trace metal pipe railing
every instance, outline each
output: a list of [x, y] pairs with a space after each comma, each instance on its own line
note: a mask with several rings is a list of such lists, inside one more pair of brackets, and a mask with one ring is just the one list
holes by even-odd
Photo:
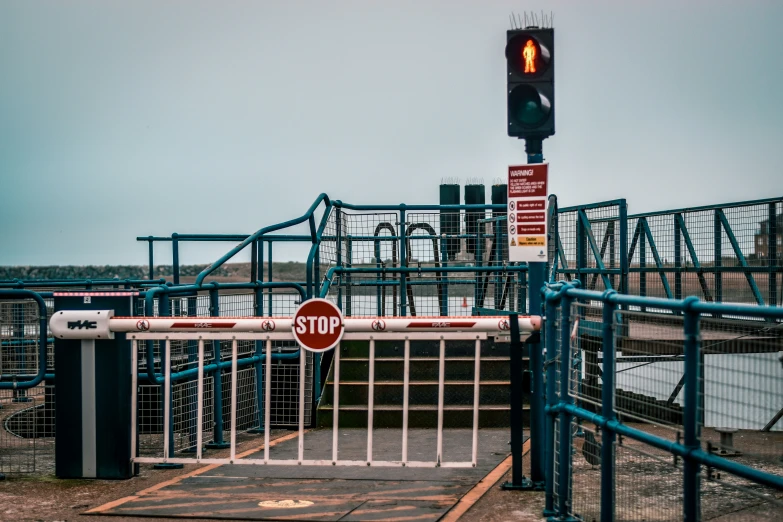
[[7, 289], [0, 289], [0, 299], [27, 300], [33, 300], [37, 303], [39, 312], [39, 332], [38, 370], [36, 375], [31, 379], [19, 382], [15, 380], [10, 382], [6, 381], [0, 381], [0, 389], [28, 389], [39, 385], [46, 378], [47, 360], [47, 314], [46, 305], [42, 297], [35, 292], [29, 290]]

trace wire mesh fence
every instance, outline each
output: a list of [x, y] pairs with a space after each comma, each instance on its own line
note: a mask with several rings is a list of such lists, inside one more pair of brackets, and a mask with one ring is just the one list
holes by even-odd
[[[526, 285], [519, 271], [509, 270], [507, 236], [499, 215], [492, 221], [490, 211], [468, 212], [450, 211], [412, 212], [407, 214], [403, 223], [398, 212], [359, 212], [340, 209], [334, 211], [325, 230], [319, 254], [319, 268], [325, 275], [328, 268], [336, 266], [346, 270], [337, 272], [331, 281], [327, 298], [338, 304], [347, 316], [410, 316], [470, 315], [473, 307], [518, 310], [526, 309]], [[453, 271], [455, 266], [492, 266], [498, 269], [477, 273]], [[397, 267], [405, 267], [408, 271], [400, 272]]]
[[[552, 462], [555, 484], [550, 493], [561, 512], [585, 520], [601, 520], [602, 496], [611, 494], [615, 520], [681, 520], [690, 501], [683, 496], [686, 481], [696, 484], [695, 512], [706, 518], [734, 512], [743, 521], [783, 507], [779, 490], [766, 484], [749, 470], [783, 478], [783, 427], [777, 425], [783, 413], [783, 337], [773, 309], [762, 313], [725, 305], [700, 314], [658, 304], [666, 310], [628, 311], [628, 307], [615, 303], [610, 334], [603, 328], [603, 311], [608, 299], [605, 295], [576, 290], [567, 318], [551, 317], [558, 334], [552, 344], [559, 355], [560, 372], [569, 371], [569, 398], [578, 411], [570, 416], [570, 429], [565, 439], [561, 431], [562, 415], [556, 419]], [[710, 461], [690, 480], [681, 456], [673, 447], [700, 447], [704, 454], [733, 461], [731, 466]], [[606, 426], [590, 415], [604, 416], [607, 397], [612, 399], [611, 415], [631, 431], [611, 432], [615, 442], [606, 441]], [[611, 462], [605, 462], [604, 445], [611, 443], [614, 451]], [[559, 340], [568, 338], [567, 359], [563, 359]], [[562, 440], [569, 440], [568, 455], [562, 455]], [[610, 390], [603, 389], [608, 375], [612, 375]], [[603, 343], [609, 334], [613, 345], [607, 349]], [[557, 395], [549, 403], [562, 403], [564, 398]], [[687, 416], [688, 400], [691, 400], [691, 420]], [[605, 488], [608, 475], [614, 487]], [[562, 462], [568, 463], [568, 471], [562, 472]], [[698, 321], [698, 337], [692, 333]], [[689, 429], [694, 438], [688, 441]]]
[[582, 281], [585, 288], [592, 290], [601, 290], [612, 288], [622, 292], [622, 278], [619, 277], [621, 265], [621, 254], [626, 242], [622, 236], [621, 217], [625, 204], [624, 199], [603, 204], [564, 208], [559, 211], [557, 216], [556, 259], [558, 270], [567, 280], [578, 279]]
[[651, 446], [640, 443], [632, 439], [621, 437], [614, 445], [615, 460], [614, 467], [616, 488], [614, 492], [615, 506], [615, 518], [618, 522], [646, 520], [653, 521], [673, 521], [683, 520], [683, 479], [682, 460], [673, 458], [671, 454]]
[[770, 200], [762, 203], [737, 204], [699, 209], [636, 215], [628, 217], [630, 279], [629, 292], [636, 295], [670, 298], [681, 298], [693, 295], [707, 301], [777, 305], [781, 303], [781, 274], [783, 246], [783, 202]]
[[26, 391], [23, 401], [16, 400], [10, 390], [4, 390], [0, 394], [0, 473], [19, 473], [48, 472], [53, 470], [55, 423], [54, 414], [54, 389], [52, 385], [42, 384]]
[[600, 521], [601, 493], [600, 480], [601, 458], [601, 437], [598, 429], [573, 422], [571, 426], [572, 434], [571, 457], [571, 503], [574, 514], [585, 521]]
[[615, 312], [613, 323], [615, 330], [616, 359], [615, 384], [615, 411], [622, 420], [669, 427], [673, 430], [669, 437], [673, 438], [676, 431], [681, 430], [683, 421], [684, 357], [683, 344], [684, 340], [683, 317], [672, 317], [650, 312], [624, 312]]
[[16, 299], [14, 300], [0, 301], [0, 375], [29, 376], [35, 375], [38, 371], [40, 338], [39, 323], [39, 306], [37, 302], [31, 299]]

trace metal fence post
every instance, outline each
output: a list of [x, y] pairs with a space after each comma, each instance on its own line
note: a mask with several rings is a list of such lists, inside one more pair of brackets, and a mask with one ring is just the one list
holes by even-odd
[[[443, 272], [442, 279], [446, 280], [445, 284], [441, 284], [441, 296], [442, 300], [441, 311], [441, 316], [448, 316], [448, 272]], [[445, 233], [441, 235], [440, 245], [441, 257], [441, 267], [446, 268], [448, 267], [448, 253], [446, 235]], [[435, 253], [435, 257], [437, 258], [437, 253]]]
[[[499, 222], [494, 222], [494, 234], [495, 266], [503, 266], [503, 239], [501, 227], [499, 226]], [[493, 308], [497, 309], [501, 309], [500, 303], [502, 299], [503, 289], [503, 280], [504, 272], [496, 271], [494, 274], [495, 281], [494, 288], [494, 301]]]
[[527, 271], [518, 271], [517, 274], [518, 284], [517, 301], [517, 305], [516, 310], [523, 314], [527, 314], [527, 294], [528, 296], [527, 287]]
[[[350, 272], [345, 274], [345, 282], [346, 286], [345, 299], [346, 297], [344, 312], [346, 316], [352, 316], [352, 277]], [[348, 269], [352, 267], [353, 251], [352, 238], [350, 234], [346, 234], [346, 254], [345, 265]]]
[[522, 468], [523, 424], [523, 396], [522, 345], [520, 338], [518, 314], [512, 312], [509, 316], [510, 330], [510, 375], [511, 379], [510, 402], [511, 443], [512, 463], [512, 481], [503, 484], [502, 488], [506, 490], [513, 490], [532, 489], [532, 482], [524, 477]]
[[[188, 399], [187, 403], [188, 413], [187, 419], [188, 425], [188, 443], [191, 447], [186, 451], [190, 453], [197, 453], [197, 436], [202, 427], [198, 425], [197, 419], [199, 408], [203, 408], [203, 404], [199, 404], [196, 396], [188, 393]], [[187, 347], [187, 356], [188, 364], [191, 365], [195, 362], [199, 364], [199, 358], [198, 341], [194, 340], [189, 340], [186, 345]], [[186, 296], [186, 315], [189, 317], [197, 317], [197, 296]]]
[[719, 215], [719, 211], [717, 208], [714, 212], [714, 267], [715, 301], [718, 302], [723, 302], [722, 270], [721, 272], [722, 262], [722, 226]]
[[[12, 334], [15, 339], [25, 339], [24, 310], [24, 306], [14, 301], [12, 305]], [[22, 373], [25, 366], [25, 348], [22, 342], [17, 344], [14, 350], [15, 363], [19, 372]], [[23, 403], [32, 401], [27, 395], [27, 390], [23, 388], [18, 388], [13, 390], [12, 394], [14, 403]]]
[[[214, 371], [213, 383], [214, 389], [214, 401], [213, 407], [214, 417], [214, 427], [213, 440], [205, 445], [209, 449], [224, 449], [230, 447], [229, 443], [224, 442], [223, 437], [222, 376], [222, 371], [219, 366], [221, 360], [221, 342], [218, 340], [213, 340], [214, 363], [219, 367]], [[217, 289], [211, 289], [209, 293], [210, 299], [210, 315], [213, 317], [219, 317], [220, 313], [219, 294]], [[270, 249], [272, 244], [270, 240]]]
[[172, 271], [173, 283], [177, 286], [180, 282], [180, 273], [179, 258], [178, 237], [178, 233], [174, 232], [171, 237], [172, 239]]
[[[406, 212], [403, 204], [401, 207], [399, 217], [400, 218], [398, 236], [401, 238], [399, 242], [400, 254], [400, 267], [404, 268], [408, 266], [406, 238]], [[399, 276], [400, 282], [400, 316], [407, 316], [407, 272], [401, 272]]]
[[[559, 478], [558, 491], [559, 503], [558, 510], [561, 520], [576, 520], [569, 516], [571, 509], [570, 489], [571, 467], [571, 455], [572, 435], [571, 424], [572, 416], [567, 410], [562, 410], [559, 414]], [[560, 332], [561, 338], [560, 349], [560, 404], [573, 404], [573, 400], [570, 394], [571, 352], [570, 345], [571, 305], [574, 300], [564, 293], [561, 303], [561, 328]]]
[[[692, 311], [691, 306], [698, 301], [698, 297], [692, 296], [685, 300], [684, 319], [685, 389], [683, 422], [684, 434], [684, 446], [690, 450], [700, 450], [699, 402], [700, 388], [700, 351], [699, 314]], [[685, 456], [684, 460], [683, 483], [683, 513], [685, 522], [694, 522], [700, 519], [700, 463]]]
[[768, 264], [769, 271], [768, 280], [768, 291], [769, 295], [767, 301], [770, 306], [775, 306], [779, 304], [777, 301], [777, 286], [778, 250], [778, 246], [777, 239], [781, 231], [777, 230], [777, 220], [776, 203], [770, 203], [768, 209], [768, 228], [767, 232]]
[[[608, 421], [615, 421], [615, 355], [614, 332], [614, 317], [616, 305], [610, 300], [615, 291], [608, 291], [603, 304], [602, 331], [602, 386], [601, 390], [602, 416]], [[615, 518], [614, 508], [615, 504], [615, 432], [609, 429], [604, 429], [601, 444], [601, 522], [613, 522]]]
[[[530, 403], [530, 440], [531, 479], [539, 488], [543, 486], [545, 475], [542, 459], [544, 450], [543, 441], [545, 421], [543, 375], [544, 368], [541, 350], [542, 346], [540, 342], [529, 343], [530, 364], [532, 372], [532, 391]], [[542, 315], [543, 311], [542, 292], [545, 283], [546, 269], [546, 263], [529, 262], [530, 282], [529, 303], [530, 301], [529, 313], [535, 315]]]
[[[268, 269], [267, 282], [273, 282], [273, 241], [270, 239], [268, 242], [268, 259], [267, 266], [268, 264]], [[273, 289], [270, 287], [268, 295], [268, 316], [271, 317], [273, 316]]]
[[[256, 379], [257, 423], [257, 427], [252, 428], [248, 431], [255, 434], [264, 432], [264, 416], [263, 385], [264, 381], [263, 368], [264, 362], [262, 359], [265, 347], [265, 342], [258, 339], [255, 343], [255, 355], [259, 360], [253, 365]], [[254, 292], [254, 315], [257, 317], [263, 317], [263, 287], [259, 285]], [[263, 274], [262, 268], [263, 262], [263, 249], [260, 244], [259, 252], [260, 262], [258, 266], [258, 276], [259, 280]]]
[[[474, 307], [483, 307], [484, 296], [483, 291], [483, 280], [481, 272], [476, 272], [475, 278], [476, 282], [474, 288]], [[483, 267], [483, 248], [480, 248], [480, 243], [482, 235], [478, 230], [476, 236], [476, 247], [474, 256], [475, 260], [475, 267]]]
[[675, 299], [682, 299], [683, 291], [682, 282], [683, 278], [682, 269], [682, 254], [681, 250], [682, 236], [680, 225], [681, 214], [675, 214], [673, 222], [674, 230], [674, 256], [675, 278], [675, 286], [674, 295]]
[[[546, 305], [545, 325], [546, 383], [546, 399], [548, 407], [554, 407], [557, 403], [556, 376], [556, 362], [558, 355], [556, 336], [560, 333], [556, 329], [557, 303], [553, 300], [547, 300]], [[554, 426], [556, 413], [550, 412], [546, 419], [545, 471], [545, 508], [542, 516], [554, 516], [558, 513], [554, 508], [554, 472], [555, 464], [554, 441]]]
[[152, 236], [149, 236], [147, 240], [148, 242], [148, 268], [149, 280], [152, 280], [154, 276], [154, 241]]

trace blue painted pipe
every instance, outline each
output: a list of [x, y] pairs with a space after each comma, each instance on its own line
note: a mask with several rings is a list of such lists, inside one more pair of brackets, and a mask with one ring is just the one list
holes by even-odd
[[610, 421], [602, 416], [581, 408], [572, 404], [560, 403], [556, 406], [547, 408], [548, 413], [555, 414], [564, 411], [600, 426], [604, 430], [608, 430], [686, 459], [690, 459], [702, 465], [714, 468], [772, 488], [783, 490], [783, 476], [771, 474], [706, 452], [700, 449], [690, 450], [683, 445], [631, 427], [616, 420]]
[[9, 299], [30, 299], [35, 300], [38, 305], [39, 311], [39, 334], [38, 373], [30, 380], [19, 382], [14, 381], [10, 382], [0, 382], [0, 389], [11, 389], [15, 390], [32, 388], [40, 384], [44, 379], [46, 374], [47, 356], [47, 314], [46, 305], [42, 297], [35, 292], [29, 290], [11, 289], [2, 289], [0, 292], [0, 298]]
[[[252, 283], [220, 283], [214, 282], [205, 284], [200, 286], [194, 285], [185, 285], [175, 288], [180, 292], [219, 289], [291, 288], [297, 290], [304, 300], [305, 291], [303, 287], [295, 283], [279, 282], [268, 282], [264, 283], [257, 281]], [[154, 346], [153, 341], [147, 341], [146, 346], [147, 372], [147, 378], [150, 383], [155, 384], [163, 384], [164, 380], [163, 376], [155, 373], [154, 364]], [[168, 286], [154, 287], [145, 293], [145, 315], [150, 316], [154, 316], [154, 299], [157, 294], [168, 294], [172, 292], [172, 287]], [[300, 350], [298, 350], [293, 353], [298, 358]], [[186, 370], [173, 375], [177, 375], [193, 370]], [[188, 376], [196, 375], [196, 372]]]
[[[321, 290], [320, 297], [324, 297], [327, 295], [331, 285], [331, 281], [336, 273], [398, 273], [402, 274], [419, 273], [435, 273], [444, 272], [444, 269], [440, 267], [410, 267], [402, 266], [394, 268], [361, 267], [351, 268], [336, 266], [330, 268], [327, 273], [325, 279], [325, 283]], [[498, 267], [487, 266], [483, 267], [459, 266], [450, 267], [445, 271], [452, 272], [459, 272], [476, 273], [497, 271]], [[518, 266], [510, 266], [504, 267], [509, 272], [527, 272], [528, 268], [525, 264]], [[399, 282], [394, 284], [400, 284]]]
[[[310, 219], [321, 202], [324, 202], [328, 210], [330, 206], [330, 200], [326, 194], [322, 193], [309, 208], [306, 213], [298, 218], [274, 225], [262, 228], [250, 236], [200, 273], [196, 278], [195, 285], [200, 287], [206, 277], [217, 269], [248, 245], [262, 237], [264, 234], [299, 224]], [[316, 241], [314, 232], [311, 240]]]

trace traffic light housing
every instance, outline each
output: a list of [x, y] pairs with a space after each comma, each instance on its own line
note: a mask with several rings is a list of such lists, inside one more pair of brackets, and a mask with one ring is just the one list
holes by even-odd
[[512, 137], [541, 140], [555, 134], [554, 71], [554, 30], [550, 28], [527, 28], [507, 31], [506, 59], [507, 63], [508, 129], [508, 135]]

